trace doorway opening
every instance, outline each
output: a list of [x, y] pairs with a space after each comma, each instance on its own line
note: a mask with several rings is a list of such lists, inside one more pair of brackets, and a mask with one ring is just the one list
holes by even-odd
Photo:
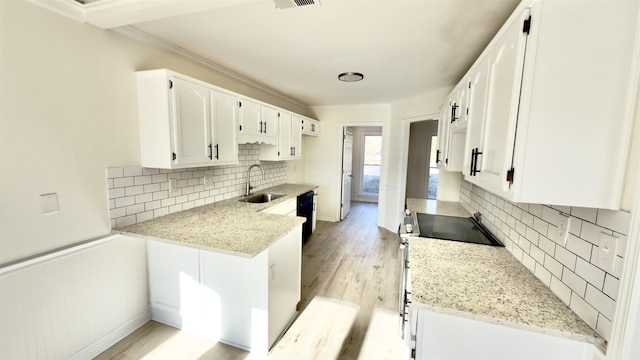
[[379, 199], [382, 164], [382, 126], [343, 126], [342, 189], [340, 215], [342, 221], [349, 213], [352, 201], [377, 203]]
[[439, 176], [439, 170], [437, 162], [438, 140], [438, 135], [431, 135], [431, 145], [429, 163], [428, 172], [427, 199], [436, 199], [437, 195], [437, 188]]
[[438, 120], [424, 120], [410, 123], [406, 182], [405, 199], [430, 200], [435, 200], [437, 195], [439, 172], [436, 161], [436, 155], [438, 147]]

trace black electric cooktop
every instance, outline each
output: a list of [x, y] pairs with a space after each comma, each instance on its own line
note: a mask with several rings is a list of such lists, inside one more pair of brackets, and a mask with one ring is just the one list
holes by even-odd
[[416, 213], [420, 232], [419, 237], [439, 239], [496, 246], [504, 246], [478, 221], [472, 217], [459, 217], [451, 216]]

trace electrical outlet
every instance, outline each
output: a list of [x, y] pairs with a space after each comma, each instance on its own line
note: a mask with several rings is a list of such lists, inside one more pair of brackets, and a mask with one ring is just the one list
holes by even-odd
[[169, 192], [172, 193], [177, 191], [178, 189], [177, 183], [177, 179], [176, 178], [172, 178], [170, 179], [169, 180], [169, 188], [170, 186]]
[[559, 214], [558, 219], [557, 234], [556, 232], [557, 238], [562, 242], [563, 246], [567, 244], [568, 236], [568, 232], [570, 224], [570, 219], [571, 219], [568, 215], [564, 214]]
[[204, 181], [205, 187], [213, 187], [215, 184], [214, 176], [212, 175], [205, 175], [204, 177]]
[[599, 245], [597, 251], [597, 265], [602, 269], [610, 273], [614, 271], [616, 258], [617, 258], [617, 250], [618, 242], [619, 238], [612, 235], [601, 232], [600, 234]]

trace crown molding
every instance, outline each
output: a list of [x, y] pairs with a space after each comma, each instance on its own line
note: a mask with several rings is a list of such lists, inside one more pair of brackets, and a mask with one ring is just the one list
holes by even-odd
[[308, 105], [262, 84], [252, 79], [237, 73], [210, 60], [181, 47], [154, 36], [133, 26], [130, 25], [109, 29], [130, 38], [161, 48], [169, 51], [193, 63], [204, 67], [210, 70], [228, 77], [270, 94], [294, 105], [308, 109]]
[[85, 22], [85, 13], [84, 6], [80, 3], [74, 0], [58, 0], [54, 1], [48, 0], [27, 0], [28, 2], [56, 13], [67, 17], [79, 22]]

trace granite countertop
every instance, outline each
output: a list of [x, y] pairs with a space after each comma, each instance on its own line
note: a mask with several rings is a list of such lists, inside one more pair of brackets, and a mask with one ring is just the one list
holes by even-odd
[[406, 203], [407, 209], [412, 212], [433, 214], [440, 215], [464, 217], [470, 217], [471, 215], [459, 202], [443, 201], [439, 200], [423, 199], [408, 198]]
[[411, 275], [411, 288], [413, 305], [429, 310], [546, 334], [563, 337], [594, 344], [604, 349], [604, 340], [571, 310], [527, 269], [505, 248], [425, 238], [411, 238], [409, 248], [409, 256]]
[[168, 215], [125, 227], [115, 229], [111, 232], [149, 239], [167, 242], [244, 257], [251, 258], [263, 251], [283, 236], [305, 222], [305, 218], [264, 213], [263, 210], [276, 206], [318, 187], [314, 185], [284, 184], [258, 191], [255, 193], [282, 193], [287, 195], [267, 203], [252, 203], [238, 201], [240, 197], [233, 198], [207, 205]]

